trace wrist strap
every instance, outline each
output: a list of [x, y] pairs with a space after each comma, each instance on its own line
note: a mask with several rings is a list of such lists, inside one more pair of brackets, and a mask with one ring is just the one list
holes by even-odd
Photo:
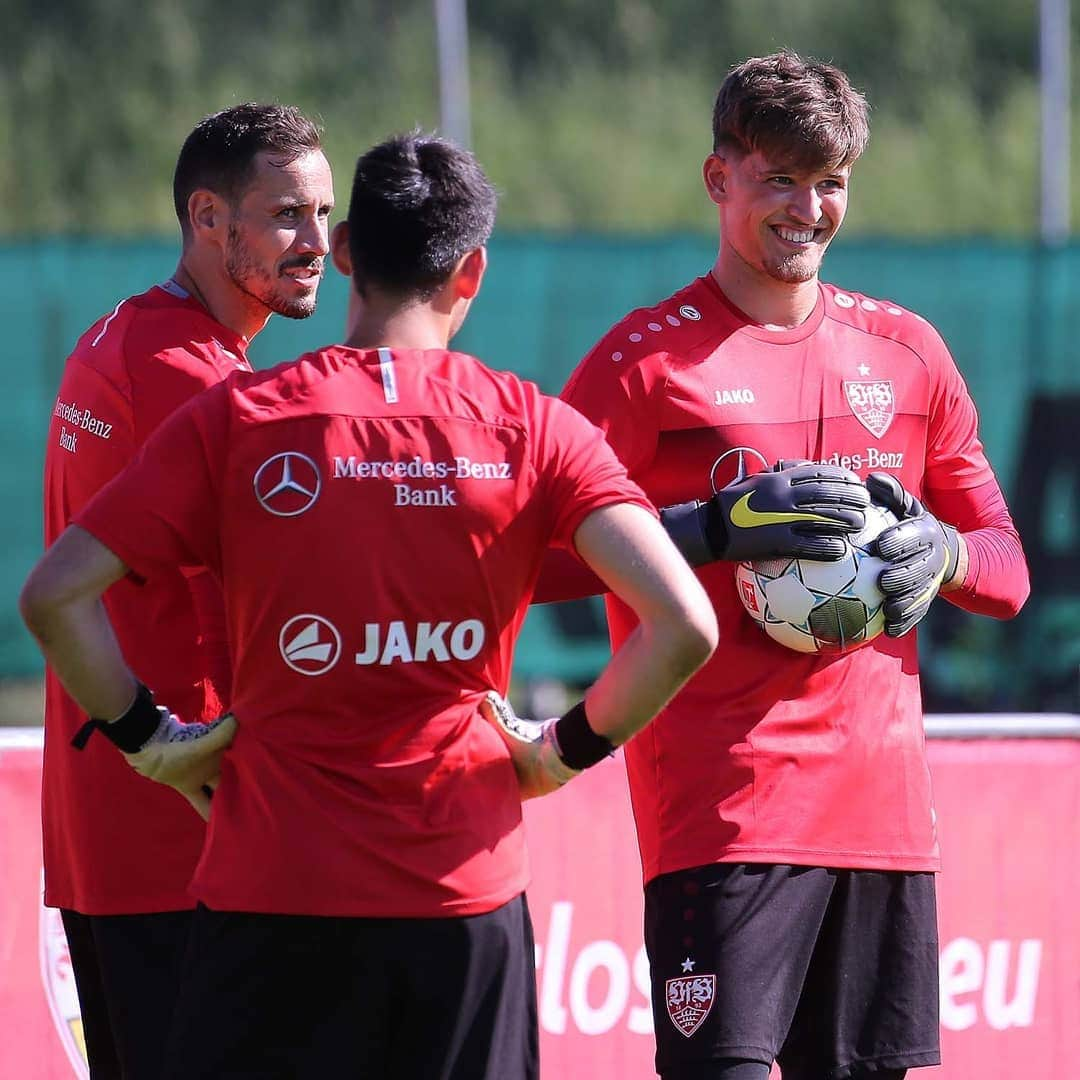
[[709, 542], [706, 526], [708, 504], [696, 499], [691, 501], [662, 508], [659, 513], [660, 521], [665, 530], [689, 564], [696, 567], [715, 561], [716, 557]]
[[119, 717], [111, 721], [92, 718], [77, 732], [71, 743], [78, 749], [83, 749], [94, 730], [99, 730], [124, 753], [137, 753], [155, 733], [161, 721], [161, 715], [150, 690], [140, 682], [137, 686], [135, 699], [130, 707]]
[[579, 771], [588, 768], [614, 753], [615, 747], [609, 740], [593, 731], [588, 722], [585, 709], [585, 702], [581, 701], [573, 707], [556, 722], [554, 731], [559, 757], [568, 767]]

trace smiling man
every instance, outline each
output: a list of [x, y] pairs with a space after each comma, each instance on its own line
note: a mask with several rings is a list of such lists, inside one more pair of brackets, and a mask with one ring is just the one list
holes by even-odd
[[[898, 1080], [910, 1068], [938, 1061], [935, 878], [939, 857], [923, 734], [914, 627], [939, 591], [969, 611], [1001, 617], [1014, 615], [1028, 594], [1027, 572], [1018, 537], [977, 434], [976, 410], [943, 341], [924, 319], [898, 306], [819, 282], [822, 258], [845, 217], [851, 174], [868, 141], [867, 103], [839, 69], [784, 51], [737, 65], [718, 91], [703, 181], [719, 217], [719, 250], [711, 271], [654, 307], [630, 313], [599, 342], [572, 376], [562, 396], [598, 425], [698, 570], [718, 616], [721, 646], [649, 730], [626, 746], [626, 758], [646, 884], [646, 939], [651, 965], [658, 1070], [665, 1080], [765, 1080], [775, 1059], [786, 1080]], [[846, 655], [791, 653], [765, 636], [743, 611], [733, 581], [737, 560], [770, 557], [836, 558], [844, 549], [843, 533], [857, 529], [871, 493], [902, 520], [880, 538], [887, 634]], [[536, 598], [561, 600], [584, 590], [572, 573], [549, 562]], [[633, 614], [611, 596], [606, 603], [613, 645], [635, 630]], [[774, 467], [746, 474], [750, 458]]]
[[[243, 104], [207, 117], [185, 139], [174, 174], [174, 201], [182, 233], [182, 252], [172, 278], [122, 302], [87, 330], [66, 363], [49, 430], [45, 474], [45, 541], [51, 545], [94, 494], [126, 466], [154, 430], [183, 403], [237, 369], [250, 370], [244, 353], [273, 312], [300, 319], [313, 313], [328, 246], [328, 217], [333, 205], [331, 173], [315, 126], [294, 107]], [[46, 904], [60, 908], [70, 947], [93, 1080], [157, 1078], [194, 901], [186, 890], [206, 834], [202, 820], [176, 793], [140, 778], [95, 730], [50, 669], [46, 676], [43, 818]], [[119, 581], [105, 594], [105, 604], [126, 659], [141, 681], [159, 692], [188, 720], [212, 719], [230, 703], [229, 659], [220, 591], [206, 570], [176, 567], [151, 582]], [[122, 702], [97, 720], [114, 720], [128, 703]]]

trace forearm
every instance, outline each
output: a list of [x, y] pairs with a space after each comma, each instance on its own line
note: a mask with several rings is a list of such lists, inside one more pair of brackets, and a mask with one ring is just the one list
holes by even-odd
[[698, 641], [688, 641], [675, 627], [651, 632], [639, 625], [619, 648], [585, 695], [586, 710], [591, 728], [615, 745], [621, 745], [648, 723], [670, 700], [707, 658], [710, 649]]
[[951, 523], [959, 529], [967, 561], [966, 567], [961, 564], [950, 585], [941, 591], [949, 601], [967, 611], [997, 618], [1011, 618], [1019, 612], [1030, 592], [1029, 574], [1019, 535], [1013, 523], [1003, 496], [995, 481], [973, 489], [928, 492], [928, 500], [941, 520]]
[[53, 608], [40, 608], [29, 613], [24, 610], [29, 628], [37, 639], [46, 660], [73, 699], [91, 716], [102, 719], [112, 719], [122, 714], [135, 698], [136, 682], [125, 662], [101, 600], [84, 600]]
[[73, 525], [67, 529], [33, 569], [20, 593], [20, 611], [29, 629], [38, 641], [45, 658], [73, 698], [92, 718], [112, 719], [124, 713], [135, 697], [135, 680], [126, 665], [101, 599], [106, 589], [126, 573], [125, 563], [87, 532]]
[[618, 746], [646, 724], [709, 657], [716, 643], [716, 619], [709, 600], [693, 572], [653, 517], [637, 507], [612, 507], [585, 520], [575, 540], [583, 558], [638, 617], [638, 626], [617, 650], [584, 697], [591, 730]]
[[1009, 619], [1018, 614], [1030, 592], [1029, 574], [1018, 534], [1014, 531], [995, 528], [987, 528], [963, 534], [962, 539], [967, 555], [967, 568], [961, 579], [961, 573], [943, 593], [950, 602], [967, 611], [1000, 619]]

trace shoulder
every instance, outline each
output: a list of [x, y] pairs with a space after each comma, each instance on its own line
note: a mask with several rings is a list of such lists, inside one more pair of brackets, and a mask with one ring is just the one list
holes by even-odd
[[948, 349], [941, 335], [933, 325], [923, 316], [888, 299], [875, 298], [830, 284], [822, 283], [826, 320], [837, 326], [874, 337], [894, 341], [920, 356], [928, 364], [935, 364], [949, 357]]
[[155, 286], [145, 292], [122, 300], [108, 313], [95, 322], [81, 337], [72, 355], [74, 360], [92, 368], [126, 394], [144, 383], [149, 390], [159, 376], [176, 374], [199, 384], [211, 385], [242, 364], [244, 359], [223, 344], [229, 333], [198, 306]]
[[317, 398], [319, 391], [342, 367], [343, 348], [330, 347], [312, 351], [264, 370], [256, 371], [236, 371], [224, 380], [224, 392], [233, 411], [255, 417], [267, 414], [305, 413], [313, 407], [313, 398]]
[[634, 309], [612, 326], [589, 351], [570, 377], [562, 395], [568, 400], [576, 400], [622, 386], [624, 394], [639, 399], [661, 389], [675, 369], [698, 362], [710, 354], [722, 338], [732, 331], [733, 319], [718, 297], [712, 294], [703, 276], [655, 305]]
[[625, 315], [598, 341], [586, 358], [591, 363], [621, 365], [625, 367], [658, 362], [659, 358], [689, 357], [713, 339], [717, 332], [716, 318], [712, 315], [713, 306], [704, 278], [700, 278], [652, 306], [638, 308]]

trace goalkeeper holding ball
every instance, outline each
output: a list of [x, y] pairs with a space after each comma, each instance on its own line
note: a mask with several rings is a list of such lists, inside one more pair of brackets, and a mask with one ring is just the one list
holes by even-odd
[[[91, 715], [121, 718], [100, 725], [136, 768], [206, 808], [206, 789], [215, 789], [205, 847], [190, 890], [200, 901], [165, 1074], [180, 1080], [232, 1077], [537, 1080], [535, 951], [527, 907], [521, 795], [546, 793], [603, 758], [648, 722], [711, 653], [717, 627], [707, 597], [601, 433], [567, 405], [447, 347], [482, 284], [496, 194], [472, 156], [443, 141], [413, 134], [386, 141], [359, 159], [347, 218], [331, 236], [334, 263], [351, 278], [349, 339], [262, 374], [236, 375], [174, 414], [127, 471], [87, 507], [34, 570], [23, 592], [23, 608], [53, 667]], [[134, 681], [119, 653], [97, 597], [130, 570], [148, 580], [176, 564], [208, 566], [223, 585], [233, 657], [233, 720], [198, 726], [193, 738]], [[549, 545], [571, 546], [635, 612], [639, 624], [580, 703], [547, 729], [541, 746], [503, 731], [512, 650]]]
[[[868, 140], [867, 103], [837, 68], [782, 52], [747, 61], [732, 70], [718, 93], [703, 182], [719, 213], [720, 248], [712, 270], [654, 307], [630, 313], [597, 344], [569, 380], [562, 397], [599, 426], [698, 571], [719, 616], [721, 646], [644, 735], [627, 745], [626, 758], [645, 877], [646, 926], [659, 1071], [664, 1080], [765, 1080], [775, 1059], [786, 1080], [871, 1077], [889, 1080], [939, 1060], [935, 874], [939, 857], [924, 741], [914, 628], [938, 593], [971, 612], [1008, 619], [1025, 601], [1029, 581], [1019, 539], [978, 437], [975, 408], [942, 339], [926, 321], [899, 306], [823, 284], [817, 278], [823, 254], [844, 219], [851, 171]], [[735, 561], [773, 556], [840, 557], [844, 535], [858, 531], [870, 495], [901, 519], [879, 538], [887, 633], [847, 655], [795, 654], [770, 641], [743, 612], [734, 584]], [[557, 600], [591, 591], [577, 564], [551, 559], [537, 589], [537, 600]], [[616, 595], [607, 597], [609, 628], [616, 647], [635, 631], [637, 620]], [[753, 458], [747, 447], [775, 468], [737, 468]]]

